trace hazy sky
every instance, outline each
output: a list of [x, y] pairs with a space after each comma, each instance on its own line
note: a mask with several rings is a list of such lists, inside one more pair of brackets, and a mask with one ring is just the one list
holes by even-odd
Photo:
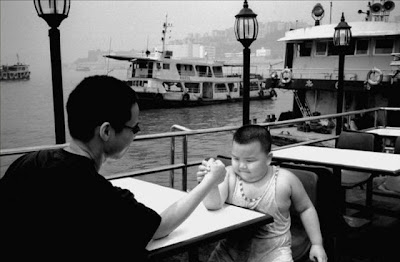
[[[123, 0], [117, 1], [98, 1], [90, 0], [82, 1], [72, 0], [69, 16], [60, 24], [62, 62], [72, 62], [79, 57], [86, 57], [88, 50], [97, 49], [108, 50], [111, 41], [111, 49], [116, 50], [146, 49], [147, 39], [151, 48], [160, 44], [162, 25], [168, 14], [168, 22], [172, 23], [171, 39], [182, 39], [189, 33], [203, 33], [218, 29], [226, 29], [233, 26], [236, 15], [243, 6], [243, 0], [227, 1], [154, 1]], [[39, 63], [50, 63], [48, 28], [47, 22], [37, 16], [32, 0], [0, 0], [1, 16], [1, 64], [16, 62], [16, 54], [19, 53], [20, 61], [32, 64]], [[332, 12], [332, 23], [339, 23], [341, 12], [345, 12], [346, 21], [362, 21], [365, 16], [357, 13], [358, 9], [366, 10], [368, 1], [361, 0], [355, 1], [305, 1], [261, 0], [255, 1], [249, 0], [249, 7], [257, 14], [259, 22], [276, 21], [302, 21], [312, 24], [311, 10], [317, 2], [321, 3], [326, 11], [322, 24], [328, 23]], [[396, 7], [392, 13], [391, 17], [400, 15], [400, 1], [396, 0]]]

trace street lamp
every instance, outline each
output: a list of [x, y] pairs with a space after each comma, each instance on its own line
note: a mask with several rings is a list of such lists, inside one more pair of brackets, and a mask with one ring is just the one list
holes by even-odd
[[58, 27], [63, 19], [67, 18], [70, 8], [70, 0], [34, 0], [34, 5], [38, 15], [46, 21], [50, 27], [49, 31], [52, 74], [53, 95], [53, 99], [55, 126], [56, 144], [62, 144], [66, 142], [65, 136], [65, 132], [64, 109], [61, 64], [60, 39], [60, 34]]
[[248, 6], [247, 0], [245, 0], [243, 5], [243, 9], [235, 16], [236, 18], [234, 29], [237, 40], [242, 43], [243, 47], [244, 47], [243, 52], [243, 125], [250, 124], [249, 117], [249, 100], [250, 72], [250, 51], [249, 47], [254, 40], [256, 40], [258, 33], [258, 23], [256, 18], [257, 14], [254, 13]]
[[[337, 98], [337, 113], [342, 113], [343, 107], [343, 101], [344, 67], [345, 53], [346, 49], [350, 44], [352, 35], [351, 34], [350, 26], [345, 22], [344, 13], [342, 13], [341, 21], [335, 28], [334, 36], [333, 37], [333, 41], [334, 45], [338, 48], [339, 60], [339, 73], [338, 77]], [[336, 135], [340, 134], [342, 130], [342, 117], [337, 117], [336, 130]]]

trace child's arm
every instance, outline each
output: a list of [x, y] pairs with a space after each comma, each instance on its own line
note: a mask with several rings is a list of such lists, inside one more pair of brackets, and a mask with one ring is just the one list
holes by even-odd
[[[204, 199], [203, 198], [203, 203], [207, 209], [212, 210], [216, 210], [221, 208], [225, 202], [227, 198], [227, 190], [228, 176], [225, 176], [225, 180], [219, 185], [214, 185], [210, 191]], [[216, 171], [211, 165], [214, 159], [210, 159], [207, 161], [204, 160], [198, 168], [197, 177], [198, 182], [202, 181], [205, 176], [213, 176]], [[221, 172], [218, 169], [217, 172]]]
[[307, 194], [302, 183], [296, 176], [292, 174], [290, 181], [292, 191], [291, 194], [292, 202], [296, 210], [299, 214], [304, 227], [312, 245], [310, 251], [310, 258], [312, 261], [325, 262], [327, 261], [327, 256], [324, 249], [323, 245], [323, 241], [320, 229], [318, 215], [314, 206]]

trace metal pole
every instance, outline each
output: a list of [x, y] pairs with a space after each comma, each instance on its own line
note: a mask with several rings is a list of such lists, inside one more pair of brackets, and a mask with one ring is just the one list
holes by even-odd
[[52, 73], [53, 97], [53, 101], [55, 124], [55, 128], [56, 144], [63, 144], [66, 142], [65, 133], [64, 106], [63, 97], [62, 74], [60, 44], [60, 33], [58, 28], [54, 27], [49, 30], [50, 45], [51, 63]]
[[243, 125], [246, 125], [250, 124], [250, 104], [249, 97], [250, 87], [249, 89], [250, 81], [250, 50], [248, 47], [244, 47], [243, 52]]
[[[344, 55], [344, 51], [340, 46], [339, 55], [339, 70], [338, 81], [337, 100], [337, 113], [342, 113], [343, 105], [343, 90], [344, 80], [343, 82], [344, 74], [344, 59], [345, 53]], [[338, 117], [337, 118], [336, 131], [336, 135], [340, 135], [340, 134], [342, 130], [342, 117], [340, 116]]]

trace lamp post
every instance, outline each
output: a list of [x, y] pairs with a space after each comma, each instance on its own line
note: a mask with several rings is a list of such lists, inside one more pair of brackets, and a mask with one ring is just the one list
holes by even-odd
[[[339, 60], [339, 73], [338, 77], [337, 98], [337, 113], [342, 113], [343, 107], [343, 100], [344, 70], [344, 66], [345, 54], [346, 48], [350, 45], [351, 39], [351, 33], [350, 26], [345, 22], [344, 13], [342, 13], [341, 21], [339, 23], [335, 28], [334, 36], [333, 37], [333, 41], [334, 45], [338, 48]], [[340, 134], [342, 130], [342, 116], [337, 117], [336, 129], [336, 135]]]
[[242, 43], [243, 47], [244, 47], [243, 52], [243, 125], [250, 124], [249, 117], [249, 105], [250, 99], [249, 95], [250, 77], [250, 51], [249, 47], [254, 40], [256, 40], [258, 33], [258, 23], [256, 18], [257, 14], [254, 13], [248, 6], [247, 0], [245, 0], [243, 5], [243, 9], [235, 16], [236, 18], [234, 29], [237, 40]]
[[63, 93], [61, 63], [60, 40], [60, 34], [58, 27], [62, 21], [67, 17], [70, 9], [70, 0], [34, 0], [34, 5], [38, 15], [46, 21], [50, 27], [49, 32], [52, 75], [53, 95], [53, 101], [55, 124], [56, 144], [62, 144], [66, 142], [65, 135], [64, 105], [63, 98]]

